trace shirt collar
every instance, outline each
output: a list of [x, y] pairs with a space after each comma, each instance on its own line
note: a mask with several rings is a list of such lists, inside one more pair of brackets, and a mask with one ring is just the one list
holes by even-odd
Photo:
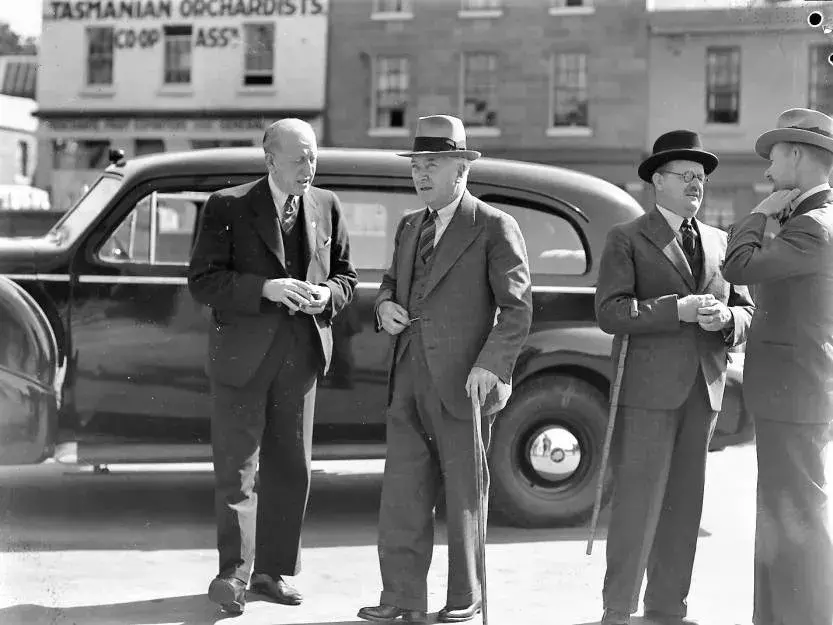
[[675, 233], [678, 232], [685, 219], [681, 216], [668, 209], [656, 204], [656, 207], [666, 220], [671, 228]]
[[275, 206], [278, 211], [282, 210], [285, 203], [289, 195], [278, 188], [271, 175], [267, 175], [268, 184]]
[[823, 183], [818, 185], [799, 195], [796, 199], [791, 202], [791, 210], [795, 210], [800, 204], [803, 201], [809, 197], [819, 192], [829, 190], [831, 189], [829, 183]]
[[450, 203], [436, 210], [437, 216], [444, 224], [449, 221], [453, 215], [457, 206], [458, 206], [460, 202], [462, 197], [462, 192], [460, 195], [455, 197]]

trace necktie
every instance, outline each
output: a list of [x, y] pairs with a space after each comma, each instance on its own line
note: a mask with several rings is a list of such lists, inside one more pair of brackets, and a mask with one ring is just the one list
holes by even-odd
[[685, 219], [679, 228], [682, 236], [683, 249], [692, 265], [697, 253], [696, 233], [689, 219]]
[[297, 218], [297, 212], [295, 200], [295, 196], [289, 194], [283, 206], [280, 218], [281, 227], [284, 233], [289, 233], [292, 229]]
[[436, 227], [436, 220], [437, 212], [429, 208], [423, 222], [418, 242], [418, 254], [427, 265], [433, 252]]

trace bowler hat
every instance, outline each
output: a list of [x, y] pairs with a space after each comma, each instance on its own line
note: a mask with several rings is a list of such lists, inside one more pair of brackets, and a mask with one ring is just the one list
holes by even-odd
[[459, 156], [473, 161], [481, 156], [481, 152], [466, 149], [466, 135], [462, 120], [456, 117], [445, 115], [431, 115], [418, 118], [413, 144], [413, 151], [405, 153], [400, 153], [399, 156], [407, 157], [436, 154], [440, 155]]
[[701, 139], [698, 133], [686, 130], [675, 130], [661, 135], [655, 142], [653, 146], [653, 153], [641, 163], [638, 169], [638, 174], [641, 179], [650, 183], [653, 173], [663, 165], [673, 160], [685, 160], [697, 162], [702, 164], [706, 175], [712, 172], [718, 165], [718, 160], [717, 156], [703, 149]]
[[757, 154], [769, 160], [772, 147], [778, 142], [805, 143], [833, 152], [833, 118], [813, 109], [793, 108], [785, 111], [779, 115], [775, 129], [764, 133], [757, 139], [755, 147]]

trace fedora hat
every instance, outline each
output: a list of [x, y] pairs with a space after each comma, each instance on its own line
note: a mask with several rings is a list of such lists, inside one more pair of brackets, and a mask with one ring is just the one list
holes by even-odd
[[701, 139], [698, 133], [686, 130], [675, 130], [663, 134], [654, 142], [652, 154], [641, 163], [638, 169], [638, 175], [643, 181], [650, 182], [654, 172], [665, 164], [673, 160], [687, 160], [702, 163], [706, 175], [710, 174], [718, 165], [718, 160], [717, 156], [703, 149]]
[[813, 109], [793, 108], [785, 111], [779, 115], [776, 125], [776, 129], [765, 132], [756, 141], [755, 150], [762, 158], [769, 159], [772, 147], [778, 142], [805, 143], [833, 152], [833, 118]]
[[462, 120], [456, 117], [445, 115], [431, 115], [418, 118], [412, 152], [400, 153], [399, 156], [407, 157], [436, 154], [463, 157], [472, 161], [482, 156], [480, 152], [466, 149], [466, 135]]

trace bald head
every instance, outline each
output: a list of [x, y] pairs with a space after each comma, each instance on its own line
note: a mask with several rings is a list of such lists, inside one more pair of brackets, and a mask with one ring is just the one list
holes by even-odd
[[318, 152], [316, 135], [311, 125], [303, 120], [292, 118], [277, 120], [266, 129], [263, 139], [263, 145], [267, 170], [274, 183], [285, 193], [295, 195], [303, 195], [311, 185], [315, 174]]

